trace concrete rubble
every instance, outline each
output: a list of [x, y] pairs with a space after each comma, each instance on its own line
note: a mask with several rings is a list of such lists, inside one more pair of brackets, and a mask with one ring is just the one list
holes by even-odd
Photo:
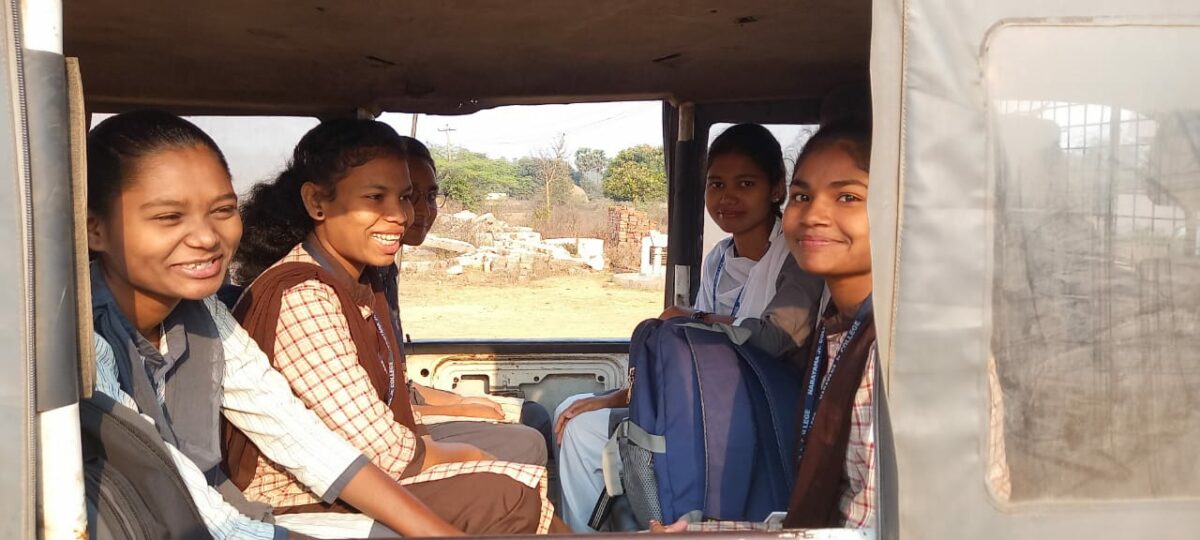
[[596, 238], [565, 238], [543, 239], [541, 234], [528, 227], [512, 226], [489, 213], [480, 215], [467, 211], [440, 217], [447, 222], [441, 224], [457, 237], [470, 239], [465, 241], [429, 234], [421, 247], [405, 246], [400, 261], [401, 271], [443, 271], [452, 275], [462, 274], [466, 269], [475, 269], [487, 272], [500, 271], [519, 272], [532, 270], [535, 262], [544, 261], [555, 267], [566, 269], [576, 268], [598, 271], [605, 269], [604, 240]]

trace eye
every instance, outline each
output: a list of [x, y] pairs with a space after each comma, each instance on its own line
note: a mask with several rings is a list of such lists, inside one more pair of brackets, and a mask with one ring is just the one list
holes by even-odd
[[379, 193], [372, 193], [365, 195], [365, 198], [375, 201], [381, 201], [383, 198], [383, 194]]
[[812, 198], [806, 193], [794, 193], [791, 197], [793, 202], [809, 202]]
[[743, 181], [739, 181], [739, 186], [743, 188], [752, 188], [755, 186], [756, 182], [752, 180], [741, 180]]
[[164, 224], [173, 224], [179, 222], [182, 218], [182, 214], [178, 213], [166, 213], [153, 216], [151, 220]]
[[234, 215], [237, 211], [236, 206], [232, 205], [227, 205], [218, 208], [213, 211], [213, 214], [222, 217], [228, 217]]
[[863, 200], [856, 195], [849, 193], [843, 193], [838, 196], [837, 201], [844, 203], [850, 203], [855, 202]]
[[711, 189], [721, 189], [724, 187], [724, 183], [720, 181], [712, 181], [708, 182], [708, 188]]

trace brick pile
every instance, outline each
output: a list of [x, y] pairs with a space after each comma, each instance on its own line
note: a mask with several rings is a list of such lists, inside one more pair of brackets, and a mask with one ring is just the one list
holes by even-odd
[[646, 213], [629, 206], [610, 206], [608, 210], [608, 225], [607, 229], [609, 245], [618, 248], [629, 246], [641, 250], [641, 239], [657, 228], [657, 223], [650, 219]]

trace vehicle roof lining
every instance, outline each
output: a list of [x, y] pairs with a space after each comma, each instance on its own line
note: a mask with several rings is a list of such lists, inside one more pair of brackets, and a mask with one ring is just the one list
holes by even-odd
[[180, 3], [145, 0], [68, 0], [64, 2], [65, 54], [80, 57], [89, 110], [103, 113], [151, 106], [188, 114], [335, 116], [359, 110], [461, 114], [503, 105], [649, 99], [711, 103], [817, 98], [836, 85], [867, 78], [871, 13], [869, 0], [826, 2], [807, 0], [688, 1], [480, 0], [349, 2], [267, 0], [258, 2], [227, 0]]

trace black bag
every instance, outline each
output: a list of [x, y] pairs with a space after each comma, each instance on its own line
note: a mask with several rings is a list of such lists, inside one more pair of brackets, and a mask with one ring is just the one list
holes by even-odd
[[94, 540], [212, 539], [159, 433], [135, 411], [118, 403], [108, 396], [98, 393], [80, 403], [84, 473], [89, 537]]

